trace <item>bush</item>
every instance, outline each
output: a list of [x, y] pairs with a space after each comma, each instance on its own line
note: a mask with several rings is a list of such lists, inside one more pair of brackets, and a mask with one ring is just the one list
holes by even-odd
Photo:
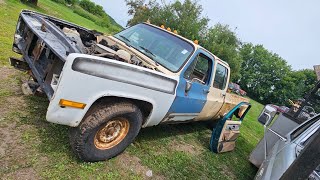
[[51, 0], [53, 1], [61, 4], [65, 4], [66, 3], [65, 0]]
[[65, 3], [73, 5], [77, 3], [79, 1], [77, 0], [65, 0]]
[[102, 16], [106, 15], [105, 11], [104, 11], [102, 6], [98, 5], [97, 5], [93, 2], [92, 2], [89, 0], [81, 0], [79, 3], [80, 6], [85, 10], [95, 15]]
[[99, 17], [96, 16], [86, 11], [80, 7], [78, 6], [74, 6], [74, 13], [75, 13], [92, 21], [96, 24], [103, 27], [108, 27], [106, 28], [110, 27], [110, 21], [108, 17], [107, 16]]
[[90, 20], [94, 22], [99, 18], [97, 17], [81, 8], [82, 7], [76, 6], [74, 6], [74, 11], [73, 9], [74, 13], [75, 13]]

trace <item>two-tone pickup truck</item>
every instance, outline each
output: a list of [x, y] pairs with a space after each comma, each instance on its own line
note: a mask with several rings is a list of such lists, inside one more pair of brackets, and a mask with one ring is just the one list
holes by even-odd
[[22, 55], [22, 59], [10, 58], [11, 64], [18, 69], [29, 71], [34, 80], [31, 90], [40, 89], [46, 94], [50, 102], [46, 116], [47, 121], [70, 126], [70, 140], [72, 148], [79, 158], [85, 161], [95, 161], [104, 160], [115, 156], [125, 150], [138, 134], [141, 128], [157, 125], [161, 123], [174, 123], [205, 120], [214, 120], [218, 119], [240, 102], [248, 100], [241, 97], [226, 93], [230, 76], [230, 69], [228, 64], [197, 44], [163, 28], [146, 23], [138, 24], [122, 31], [112, 36], [104, 36], [98, 32], [89, 30], [56, 18], [30, 11], [24, 10], [20, 14], [14, 38], [13, 51]]

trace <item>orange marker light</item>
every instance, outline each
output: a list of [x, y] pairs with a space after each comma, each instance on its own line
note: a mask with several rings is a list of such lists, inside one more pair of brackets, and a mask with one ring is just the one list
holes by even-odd
[[177, 30], [174, 30], [173, 32], [174, 34], [178, 34]]
[[194, 43], [197, 44], [199, 43], [198, 40], [194, 40]]
[[69, 100], [62, 99], [59, 101], [59, 105], [65, 107], [71, 107], [75, 108], [84, 109], [86, 105], [86, 104], [78, 102], [71, 101]]
[[163, 29], [165, 29], [165, 26], [163, 25], [159, 26]]
[[170, 31], [171, 33], [171, 30], [168, 26], [167, 31]]

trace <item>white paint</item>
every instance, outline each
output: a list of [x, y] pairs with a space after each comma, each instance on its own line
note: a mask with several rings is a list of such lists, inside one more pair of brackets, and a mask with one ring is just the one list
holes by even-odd
[[[93, 76], [82, 73], [72, 70], [72, 65], [76, 57], [82, 57], [106, 61], [123, 66], [123, 72], [126, 67], [134, 68], [138, 71], [147, 71], [148, 73], [152, 73], [178, 81], [178, 77], [169, 76], [162, 73], [151, 70], [141, 67], [109, 59], [89, 55], [79, 54], [70, 54], [67, 59], [59, 80], [58, 86], [49, 105], [46, 117], [49, 122], [61, 124], [75, 127], [79, 124], [90, 107], [97, 99], [106, 96], [124, 97], [146, 101], [153, 105], [153, 109], [149, 117], [143, 127], [157, 125], [164, 117], [168, 111], [174, 99], [176, 93], [170, 94], [129, 84], [116, 81]], [[87, 104], [85, 109], [78, 109], [69, 107], [61, 108], [59, 104], [60, 99], [66, 99]], [[130, 74], [119, 73], [117, 69], [108, 69], [107, 72], [111, 74], [117, 74], [118, 78], [124, 76], [130, 78]], [[149, 82], [158, 80], [154, 79], [148, 79], [149, 74], [145, 74], [143, 78], [144, 83], [158, 83], [156, 82]]]

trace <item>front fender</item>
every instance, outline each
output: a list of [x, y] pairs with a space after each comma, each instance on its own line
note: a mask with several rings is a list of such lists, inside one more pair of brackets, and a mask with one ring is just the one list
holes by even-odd
[[[151, 103], [153, 106], [153, 110], [146, 122], [145, 126], [157, 125], [163, 118], [174, 100], [178, 78], [173, 76], [169, 76], [162, 73], [134, 65], [129, 64], [110, 59], [75, 53], [68, 56], [58, 83], [57, 88], [49, 105], [46, 118], [50, 122], [66, 125], [74, 127], [79, 125], [86, 113], [94, 102], [101, 97], [112, 96], [141, 100]], [[86, 104], [85, 109], [80, 109], [69, 107], [60, 107], [59, 102], [61, 99], [65, 99]]]

